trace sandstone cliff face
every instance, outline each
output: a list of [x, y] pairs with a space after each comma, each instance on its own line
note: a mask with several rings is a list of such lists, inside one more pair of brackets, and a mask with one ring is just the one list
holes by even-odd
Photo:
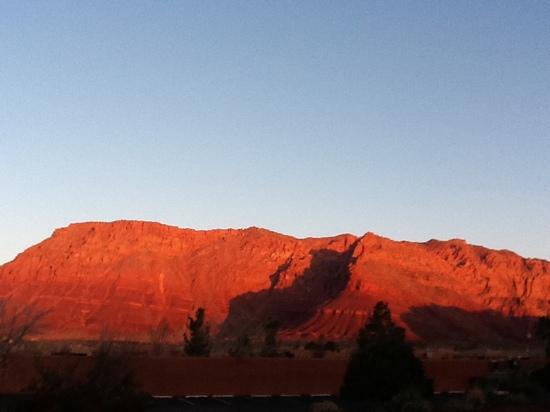
[[457, 240], [420, 243], [396, 242], [371, 234], [358, 238], [351, 235], [314, 239], [298, 239], [261, 229], [195, 231], [148, 222], [119, 221], [110, 223], [83, 223], [56, 230], [52, 237], [28, 249], [11, 262], [0, 267], [0, 294], [19, 304], [30, 303], [50, 310], [43, 332], [45, 338], [95, 339], [105, 327], [119, 338], [147, 340], [152, 327], [165, 318], [174, 330], [182, 330], [187, 315], [202, 305], [215, 331], [223, 337], [256, 330], [267, 319], [279, 319], [284, 325], [283, 337], [290, 339], [311, 339], [322, 335], [332, 339], [351, 339], [365, 320], [373, 304], [380, 299], [388, 301], [396, 317], [412, 337], [428, 340], [459, 340], [465, 337], [478, 342], [525, 338], [533, 324], [530, 316], [545, 315], [550, 307], [550, 263], [534, 259], [524, 259], [512, 252], [490, 250]]

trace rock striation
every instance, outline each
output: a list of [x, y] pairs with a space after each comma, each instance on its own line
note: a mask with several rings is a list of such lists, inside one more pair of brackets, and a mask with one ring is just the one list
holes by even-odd
[[40, 336], [47, 339], [96, 339], [106, 328], [118, 339], [147, 340], [155, 326], [165, 319], [176, 334], [183, 330], [187, 316], [200, 306], [205, 308], [209, 322], [220, 337], [257, 332], [268, 319], [278, 319], [283, 327], [281, 336], [286, 339], [353, 339], [376, 300], [388, 301], [396, 318], [406, 329], [410, 337], [431, 342], [440, 341], [481, 343], [518, 342], [527, 338], [534, 325], [534, 317], [547, 314], [550, 307], [550, 263], [539, 259], [525, 259], [509, 251], [497, 251], [468, 244], [462, 240], [415, 242], [398, 242], [369, 233], [361, 237], [346, 234], [334, 237], [298, 239], [258, 228], [199, 231], [140, 221], [78, 223], [55, 231], [51, 237], [28, 249], [0, 268], [0, 296], [10, 299], [18, 305], [30, 305], [49, 310]]

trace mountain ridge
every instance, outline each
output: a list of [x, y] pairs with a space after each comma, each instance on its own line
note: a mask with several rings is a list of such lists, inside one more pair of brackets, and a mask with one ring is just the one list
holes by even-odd
[[377, 300], [388, 301], [397, 320], [412, 338], [426, 341], [471, 339], [477, 342], [520, 341], [529, 335], [533, 317], [545, 315], [550, 308], [550, 263], [542, 259], [524, 258], [509, 250], [493, 250], [458, 239], [419, 242], [397, 241], [369, 232], [361, 236], [349, 234], [318, 238], [297, 238], [261, 228], [197, 230], [144, 221], [121, 220], [110, 222], [83, 222], [56, 229], [49, 238], [27, 249], [10, 262], [0, 266], [0, 295], [22, 305], [31, 304], [50, 310], [42, 338], [93, 339], [107, 326], [124, 339], [146, 340], [152, 328], [165, 318], [174, 331], [181, 330], [188, 315], [199, 306], [205, 307], [214, 331], [225, 337], [258, 330], [269, 317], [282, 321], [284, 339], [314, 339], [322, 337], [340, 340], [351, 340]]

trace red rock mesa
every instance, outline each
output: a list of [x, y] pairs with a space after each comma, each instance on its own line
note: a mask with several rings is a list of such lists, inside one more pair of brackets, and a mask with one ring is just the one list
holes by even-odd
[[175, 332], [183, 330], [187, 316], [200, 306], [204, 307], [214, 331], [221, 337], [256, 332], [268, 318], [281, 321], [283, 338], [308, 340], [322, 337], [337, 340], [351, 340], [377, 300], [388, 301], [397, 321], [405, 327], [410, 337], [430, 342], [455, 341], [478, 343], [515, 342], [525, 340], [533, 326], [535, 316], [545, 315], [550, 308], [550, 262], [536, 259], [525, 259], [509, 251], [497, 251], [468, 244], [461, 240], [440, 241], [432, 240], [425, 243], [397, 242], [369, 233], [361, 237], [346, 234], [334, 237], [298, 239], [258, 228], [199, 231], [140, 221], [118, 221], [110, 223], [78, 223], [55, 231], [51, 237], [21, 253], [16, 259], [0, 267], [0, 295], [20, 305], [31, 305], [50, 310], [42, 330], [42, 339], [96, 339], [105, 327], [118, 339], [147, 340], [152, 328], [165, 318]]

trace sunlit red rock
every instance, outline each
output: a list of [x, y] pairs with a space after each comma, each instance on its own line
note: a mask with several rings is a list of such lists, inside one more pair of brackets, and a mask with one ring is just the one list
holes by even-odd
[[380, 299], [388, 301], [397, 320], [406, 327], [410, 337], [428, 340], [460, 339], [461, 334], [482, 341], [524, 338], [532, 327], [532, 316], [545, 315], [550, 307], [550, 262], [534, 259], [525, 259], [509, 251], [496, 251], [468, 244], [461, 240], [431, 241], [425, 243], [397, 242], [371, 234], [359, 238], [349, 235], [326, 238], [298, 239], [258, 228], [198, 231], [148, 222], [119, 221], [110, 223], [83, 223], [56, 230], [51, 237], [21, 253], [15, 260], [0, 267], [0, 294], [20, 305], [29, 304], [50, 310], [42, 331], [42, 337], [53, 339], [96, 339], [104, 328], [119, 339], [147, 340], [151, 329], [163, 319], [167, 319], [173, 330], [181, 332], [189, 314], [200, 306], [204, 307], [214, 331], [226, 336], [257, 331], [267, 319], [278, 319], [283, 325], [282, 336], [287, 339], [310, 339], [322, 336], [332, 339], [351, 339], [365, 320], [373, 304]]

